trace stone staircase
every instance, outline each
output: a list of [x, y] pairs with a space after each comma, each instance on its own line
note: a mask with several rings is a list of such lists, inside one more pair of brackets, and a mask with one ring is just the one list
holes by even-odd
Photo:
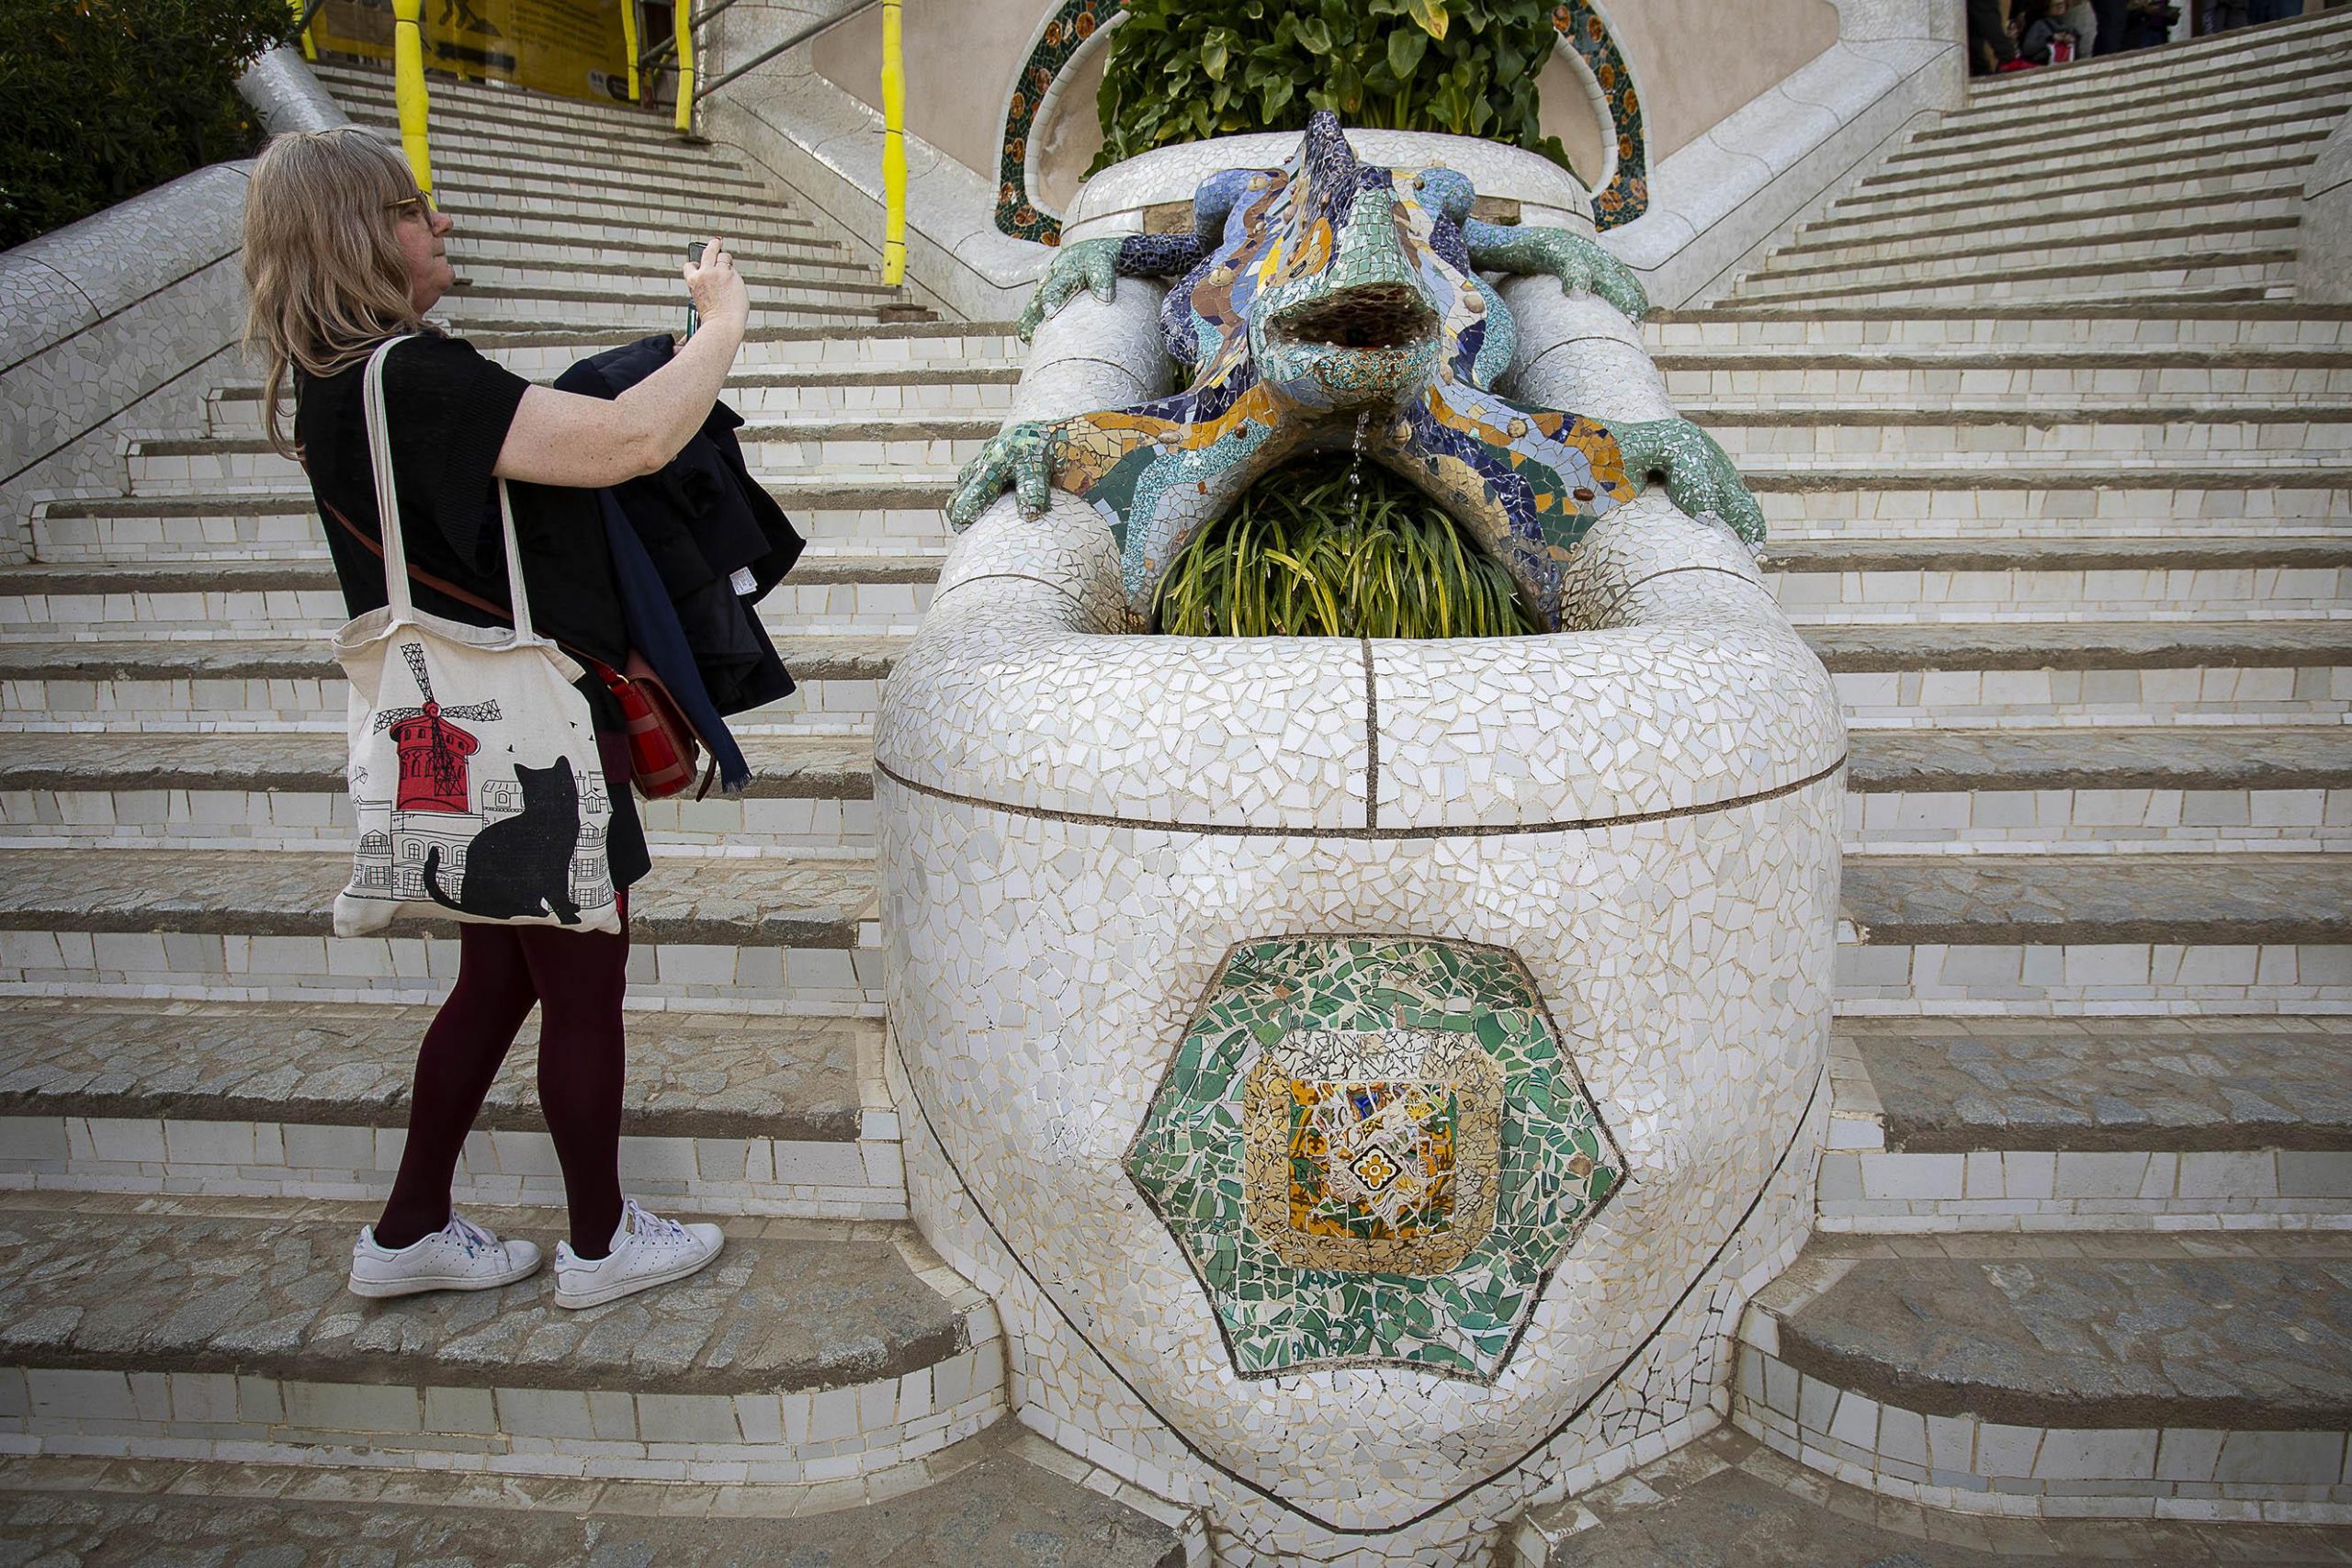
[[[1170, 1565], [1205, 1558], [1191, 1517], [1006, 1422], [1008, 1362], [991, 1303], [933, 1256], [909, 1224], [899, 1121], [882, 1083], [868, 726], [892, 655], [917, 621], [944, 551], [934, 492], [966, 444], [937, 432], [990, 429], [1018, 374], [1002, 327], [874, 325], [888, 290], [842, 243], [718, 149], [685, 146], [651, 121], [489, 87], [434, 83], [435, 184], [458, 224], [450, 317], [489, 353], [545, 379], [588, 349], [683, 324], [676, 264], [689, 237], [724, 231], [751, 278], [758, 322], [729, 396], [755, 423], [748, 450], [813, 542], [806, 561], [765, 605], [802, 694], [740, 728], [760, 781], [745, 798], [648, 807], [658, 864], [635, 907], [630, 1080], [622, 1148], [626, 1186], [665, 1211], [729, 1216], [727, 1254], [694, 1282], [576, 1315], [555, 1311], [545, 1277], [495, 1295], [365, 1303], [340, 1290], [349, 1245], [398, 1164], [415, 1040], [457, 961], [447, 928], [419, 925], [360, 942], [334, 940], [323, 913], [346, 856], [339, 680], [318, 635], [344, 615], [300, 470], [266, 449], [254, 386], [213, 393], [202, 437], [130, 441], [120, 493], [50, 502], [29, 522], [35, 555], [0, 590], [0, 1418], [40, 1456], [0, 1461], [0, 1538], [36, 1552], [229, 1540], [290, 1562], [361, 1540], [401, 1562], [461, 1555], [521, 1561]], [[508, 1234], [560, 1235], [561, 1179], [521, 1070], [507, 1072], [462, 1159], [459, 1201]], [[360, 124], [396, 136], [386, 75], [322, 64], [319, 73]]]
[[[647, 806], [657, 865], [637, 899], [626, 1180], [670, 1210], [731, 1215], [729, 1258], [701, 1284], [575, 1316], [554, 1314], [539, 1280], [492, 1297], [365, 1304], [339, 1294], [343, 1251], [397, 1162], [410, 1051], [457, 958], [445, 927], [339, 942], [324, 911], [345, 871], [341, 689], [319, 635], [343, 617], [305, 487], [262, 443], [253, 388], [216, 392], [205, 437], [131, 442], [119, 493], [45, 502], [28, 520], [34, 562], [0, 570], [0, 1416], [39, 1435], [45, 1457], [0, 1462], [10, 1537], [198, 1535], [236, 1517], [378, 1531], [423, 1560], [450, 1517], [519, 1561], [582, 1553], [582, 1523], [670, 1560], [989, 1562], [1200, 1561], [1195, 1524], [1002, 1421], [1009, 1374], [993, 1313], [907, 1226], [898, 1117], [882, 1089], [869, 731], [880, 683], [927, 602], [953, 471], [1001, 421], [1021, 352], [1002, 323], [871, 324], [883, 290], [852, 251], [729, 158], [604, 110], [437, 81], [435, 162], [460, 277], [448, 314], [486, 353], [543, 379], [591, 349], [681, 324], [674, 257], [718, 226], [755, 280], [756, 325], [729, 388], [751, 460], [812, 543], [764, 610], [802, 692], [741, 726], [756, 779], [743, 798]], [[1673, 397], [1736, 457], [1773, 523], [1767, 566], [1846, 694], [1852, 734], [1841, 1024], [1816, 1247], [1749, 1313], [1733, 1420], [1818, 1472], [1939, 1511], [2137, 1513], [2099, 1554], [2208, 1561], [2144, 1534], [2147, 1517], [2297, 1520], [2342, 1502], [2352, 1393], [2352, 886], [2337, 855], [2352, 838], [2352, 312], [2297, 308], [2290, 286], [2299, 172], [2352, 97], [2352, 25], [2330, 17], [1993, 84], [1902, 149], [1713, 309], [1663, 314], [1646, 329]], [[505, 1230], [554, 1234], [560, 1184], [519, 1072], [509, 1072], [465, 1156], [459, 1198]], [[1640, 1510], [1596, 1517], [1573, 1500], [1519, 1536], [1525, 1561], [1636, 1562]], [[319, 73], [357, 120], [392, 134], [386, 77], [327, 64]], [[650, 1517], [730, 1516], [691, 1548]]]

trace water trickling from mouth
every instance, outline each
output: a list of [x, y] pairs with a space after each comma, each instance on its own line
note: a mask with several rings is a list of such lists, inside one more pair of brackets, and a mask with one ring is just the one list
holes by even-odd
[[1360, 525], [1363, 517], [1362, 496], [1362, 478], [1364, 441], [1372, 411], [1368, 407], [1359, 412], [1354, 427], [1351, 444], [1351, 459], [1349, 473], [1349, 518], [1351, 525]]

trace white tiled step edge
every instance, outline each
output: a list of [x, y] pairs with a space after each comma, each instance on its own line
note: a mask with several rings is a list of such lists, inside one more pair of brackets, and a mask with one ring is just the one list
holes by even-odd
[[[2266, 1411], [2258, 1424], [2219, 1426], [2208, 1412], [2249, 1387], [2282, 1386], [2257, 1366], [2262, 1351], [2245, 1345], [2246, 1369], [2229, 1367], [2231, 1345], [2286, 1303], [2264, 1300], [2261, 1280], [2275, 1267], [2326, 1281], [2352, 1263], [2352, 1237], [2249, 1236], [2110, 1238], [2102, 1246], [2060, 1237], [1965, 1238], [1980, 1245], [1950, 1254], [1934, 1237], [1820, 1239], [1747, 1307], [1731, 1404], [1734, 1423], [1783, 1454], [1845, 1482], [1910, 1501], [1977, 1513], [2315, 1523], [2352, 1523], [2352, 1484], [2342, 1411], [2317, 1413], [2294, 1425]], [[2205, 1381], [2217, 1394], [2178, 1402], [2183, 1419], [2163, 1419], [2168, 1400], [2154, 1393], [2136, 1403], [2156, 1419], [2076, 1426], [2098, 1394], [2051, 1388], [2032, 1391], [2055, 1420], [2017, 1420], [1998, 1387], [1978, 1389], [1951, 1371], [1973, 1349], [1989, 1377], [2019, 1371], [2001, 1330], [2070, 1296], [2101, 1315], [2130, 1310], [2098, 1290], [2102, 1262], [2145, 1289], [2149, 1275], [2206, 1276], [2207, 1292], [2184, 1284], [2165, 1304], [2185, 1308], [2203, 1295], [2233, 1297], [2231, 1272], [2244, 1266], [2252, 1314], [2215, 1310], [2136, 1323], [2109, 1339], [2064, 1308], [2086, 1385], [2153, 1339], [2201, 1337], [2210, 1349], [2202, 1361], [2166, 1360], [2166, 1370], [2193, 1380], [2198, 1365], [2228, 1374]], [[1898, 1276], [1871, 1298], [1878, 1318], [1908, 1343], [1939, 1335], [1932, 1367], [1876, 1343], [1833, 1371], [1810, 1338], [1808, 1308], [1872, 1281], [1872, 1270]], [[2342, 1310], [2310, 1301], [2311, 1286], [2286, 1311], [2333, 1316], [2318, 1332], [2340, 1337]], [[2067, 1339], [2039, 1344], [2034, 1370], [2069, 1370]], [[2341, 1387], [2295, 1389], [2301, 1404], [2340, 1404]], [[2077, 1296], [2046, 1276], [2084, 1274]], [[1933, 1397], [1889, 1390], [1888, 1383], [1939, 1389]], [[2007, 1269], [2010, 1290], [1991, 1283]]]
[[[491, 1295], [444, 1293], [368, 1303], [341, 1292], [348, 1246], [373, 1205], [308, 1204], [293, 1209], [188, 1200], [119, 1200], [19, 1196], [0, 1210], [15, 1247], [0, 1263], [13, 1297], [55, 1303], [24, 1317], [0, 1368], [0, 1444], [14, 1451], [350, 1464], [629, 1480], [790, 1483], [850, 1479], [916, 1460], [977, 1432], [1005, 1410], [1004, 1354], [995, 1309], [901, 1225], [735, 1218], [722, 1256], [693, 1281], [573, 1315], [553, 1306], [550, 1269]], [[759, 1321], [801, 1328], [846, 1307], [825, 1280], [853, 1252], [880, 1298], [865, 1311], [899, 1335], [821, 1350], [814, 1364], [764, 1371]], [[250, 1291], [163, 1258], [135, 1237], [201, 1228], [220, 1249], [212, 1262], [270, 1258]], [[527, 1235], [550, 1254], [563, 1220], [555, 1212], [481, 1210], [475, 1216], [503, 1235]], [[86, 1256], [63, 1289], [27, 1292], [20, 1271]], [[134, 1344], [84, 1348], [141, 1315], [154, 1323]], [[151, 1306], [157, 1273], [169, 1269], [187, 1280], [183, 1295]], [[214, 1312], [176, 1315], [188, 1294], [211, 1302]]]
[[[1817, 1182], [1820, 1230], [1905, 1234], [1967, 1232], [2352, 1228], [2352, 1122], [2341, 1115], [2352, 1037], [2330, 1018], [2218, 1016], [2194, 1019], [2066, 1018], [1846, 1021], [1831, 1039], [1832, 1119]], [[1886, 1060], [1898, 1111], [1894, 1130], [1870, 1063], [1874, 1051]], [[1933, 1062], [1923, 1080], [1909, 1063]]]
[[[423, 1007], [13, 998], [0, 1003], [0, 1189], [379, 1201], [389, 1191], [405, 1143], [407, 1082], [432, 1010]], [[870, 1021], [789, 1021], [673, 1011], [628, 1015], [629, 1074], [620, 1157], [624, 1187], [657, 1209], [837, 1219], [904, 1219], [906, 1201], [898, 1116], [880, 1083], [880, 1024]], [[530, 1044], [525, 1043], [497, 1083], [457, 1168], [457, 1201], [463, 1205], [562, 1204], [561, 1169], [536, 1107]]]
[[2263, 1013], [2352, 1011], [2352, 883], [2333, 857], [2313, 854], [2045, 853], [2006, 855], [1856, 855], [1845, 862], [1838, 1008], [1842, 1014]]
[[2352, 342], [2352, 310], [2278, 302], [2241, 302], [2220, 306], [2176, 301], [2103, 308], [2079, 301], [2072, 309], [2035, 307], [1993, 311], [1921, 310], [1895, 311], [1866, 306], [1825, 306], [1800, 318], [1738, 305], [1656, 314], [1642, 324], [1645, 344], [1658, 355], [1709, 350], [1784, 353], [1794, 365], [1817, 353], [1855, 354], [1881, 348], [1930, 352], [2219, 348], [2322, 349]]
[[[112, 850], [101, 854], [44, 849], [0, 851], [0, 995], [135, 998], [191, 1000], [435, 1001], [455, 979], [460, 950], [452, 922], [401, 921], [387, 935], [332, 936], [331, 903], [351, 871], [347, 852]], [[744, 1013], [879, 1016], [882, 964], [871, 862], [860, 859], [763, 857], [655, 861], [651, 874], [631, 890], [630, 1000], [642, 1007]]]

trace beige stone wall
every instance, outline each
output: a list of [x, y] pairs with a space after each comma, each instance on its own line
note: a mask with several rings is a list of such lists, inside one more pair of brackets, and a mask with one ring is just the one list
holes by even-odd
[[1634, 73], [1643, 99], [1652, 166], [1689, 143], [1742, 106], [1826, 51], [1838, 39], [1838, 11], [1826, 0], [1615, 0], [1600, 7]]
[[[1604, 12], [1642, 90], [1653, 165], [1829, 47], [1838, 36], [1837, 12], [1827, 0], [1615, 0]], [[1055, 0], [967, 0], [952, 9], [909, 8], [903, 20], [909, 130], [991, 181], [995, 180], [1003, 113], [1012, 79]], [[1054, 120], [1036, 128], [1045, 155], [1042, 197], [1050, 208], [1065, 203], [1099, 144], [1092, 90], [1101, 78], [1099, 51], [1066, 85]], [[1556, 56], [1541, 77], [1544, 129], [1561, 137], [1577, 174], [1590, 182], [1603, 163], [1605, 141], [1577, 64]], [[878, 107], [881, 13], [874, 8], [820, 35], [814, 44], [816, 66], [827, 78], [866, 103]]]

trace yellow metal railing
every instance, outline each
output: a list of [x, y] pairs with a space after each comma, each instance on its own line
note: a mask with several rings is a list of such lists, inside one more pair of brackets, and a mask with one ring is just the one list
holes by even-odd
[[424, 0], [393, 0], [395, 93], [403, 150], [420, 191], [430, 196], [433, 186], [426, 130], [429, 98], [425, 82], [421, 27]]
[[907, 167], [904, 145], [904, 76], [901, 43], [901, 0], [883, 0], [880, 84], [885, 127], [882, 170], [885, 194], [884, 283], [895, 287], [903, 283], [906, 258], [905, 222]]

